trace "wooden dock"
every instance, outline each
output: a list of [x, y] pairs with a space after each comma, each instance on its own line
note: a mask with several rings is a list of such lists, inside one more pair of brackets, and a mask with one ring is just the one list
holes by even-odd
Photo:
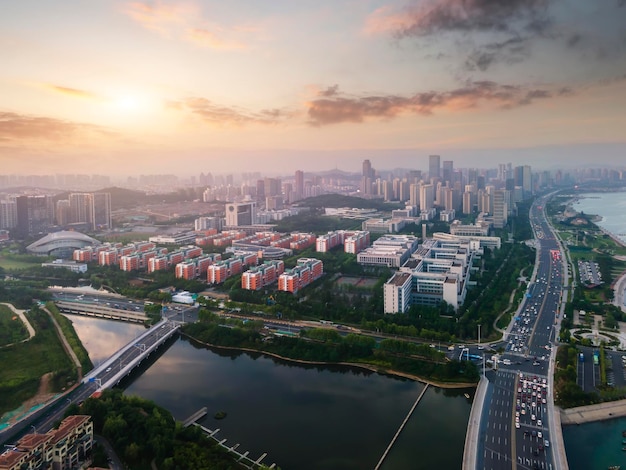
[[207, 407], [203, 407], [188, 418], [183, 422], [183, 427], [188, 427], [205, 416], [206, 416], [207, 412]]

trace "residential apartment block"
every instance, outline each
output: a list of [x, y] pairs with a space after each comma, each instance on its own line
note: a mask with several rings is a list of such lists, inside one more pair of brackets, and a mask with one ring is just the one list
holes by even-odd
[[311, 258], [301, 258], [297, 260], [297, 265], [293, 269], [287, 270], [278, 277], [278, 290], [294, 293], [296, 293], [300, 290], [319, 278], [323, 275], [323, 263], [319, 260]]
[[57, 429], [52, 430], [45, 434], [34, 433], [23, 436], [13, 448], [4, 452], [0, 456], [0, 470], [71, 470], [81, 468], [89, 461], [93, 442], [93, 424], [89, 415], [73, 415], [64, 419]]

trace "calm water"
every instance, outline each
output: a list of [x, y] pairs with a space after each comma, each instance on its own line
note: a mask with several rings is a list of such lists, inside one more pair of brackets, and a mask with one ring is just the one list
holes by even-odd
[[621, 442], [626, 438], [622, 437], [622, 431], [626, 430], [626, 417], [612, 420], [584, 424], [579, 426], [573, 425], [563, 427], [563, 434], [570, 470], [606, 470], [609, 466], [620, 465], [626, 469], [626, 452], [621, 449], [626, 446]]
[[587, 214], [593, 214], [602, 216], [602, 221], [598, 222], [597, 225], [616, 235], [626, 243], [626, 192], [614, 192], [612, 193], [593, 193], [583, 194], [584, 198], [579, 200], [574, 206], [577, 211], [581, 211]]
[[[256, 355], [215, 351], [195, 347], [186, 340], [178, 339], [153, 359], [143, 372], [132, 377], [126, 384], [126, 393], [140, 395], [169, 409], [177, 420], [183, 420], [205, 405], [210, 413], [202, 423], [210, 429], [220, 428], [219, 436], [232, 445], [240, 443], [240, 450], [248, 450], [254, 458], [267, 451], [266, 464], [275, 463], [285, 469], [373, 469], [424, 386], [419, 383], [372, 373], [329, 367], [303, 367]], [[465, 432], [471, 405], [463, 395], [466, 390], [446, 391], [430, 387], [381, 468], [388, 470], [444, 468], [449, 469], [461, 468]], [[94, 363], [102, 360], [143, 330], [140, 326], [83, 317], [70, 316]], [[215, 420], [212, 414], [222, 410], [228, 413], [224, 420]]]

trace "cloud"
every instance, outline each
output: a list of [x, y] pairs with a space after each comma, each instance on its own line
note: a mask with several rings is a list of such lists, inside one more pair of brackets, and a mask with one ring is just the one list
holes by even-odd
[[572, 91], [562, 89], [556, 92], [548, 89], [530, 89], [526, 87], [514, 85], [504, 85], [491, 81], [473, 81], [453, 90], [441, 92], [436, 91], [420, 92], [411, 96], [385, 95], [358, 97], [336, 96], [327, 97], [321, 94], [307, 104], [309, 123], [314, 126], [321, 126], [345, 122], [360, 123], [371, 119], [388, 120], [407, 114], [430, 115], [439, 110], [456, 111], [477, 107], [484, 103], [491, 103], [502, 109], [508, 109], [528, 105], [537, 100], [543, 100], [557, 96], [567, 96]]
[[114, 133], [108, 129], [90, 124], [75, 122], [40, 116], [35, 116], [10, 112], [4, 112], [0, 111], [0, 142], [18, 142], [21, 144], [25, 142], [32, 141], [39, 142], [43, 141], [60, 143], [96, 137], [112, 137]]
[[79, 89], [61, 86], [56, 85], [52, 84], [46, 84], [46, 87], [51, 90], [65, 95], [81, 98], [94, 99], [99, 99], [99, 97], [94, 93], [87, 91]]
[[165, 104], [169, 109], [184, 110], [188, 110], [193, 114], [199, 117], [204, 121], [208, 123], [226, 126], [234, 125], [239, 126], [254, 124], [262, 124], [266, 125], [277, 124], [284, 122], [289, 118], [293, 117], [294, 113], [276, 108], [274, 109], [265, 109], [255, 112], [216, 104], [205, 98], [197, 97], [193, 97], [180, 101], [171, 101]]
[[244, 44], [235, 42], [229, 42], [221, 39], [214, 33], [206, 29], [198, 28], [192, 28], [187, 31], [185, 37], [187, 40], [203, 47], [207, 47], [215, 49], [242, 49], [246, 47]]
[[132, 2], [127, 4], [123, 10], [125, 14], [144, 27], [160, 34], [164, 37], [185, 41], [198, 46], [216, 49], [242, 49], [246, 47], [243, 42], [222, 38], [226, 36], [237, 34], [247, 34], [258, 31], [244, 25], [235, 26], [229, 30], [215, 24], [211, 24], [203, 18], [200, 9], [193, 4], [167, 4], [160, 1], [154, 2]]
[[125, 5], [124, 12], [130, 17], [144, 27], [158, 32], [169, 37], [171, 28], [176, 25], [185, 24], [188, 18], [195, 13], [195, 9], [187, 5], [171, 5], [159, 1], [150, 3], [142, 2], [131, 2]]
[[500, 32], [514, 30], [519, 25], [535, 32], [540, 27], [544, 28], [549, 25], [547, 9], [551, 0], [435, 0], [407, 6], [402, 12], [393, 12], [387, 7], [380, 8], [372, 13], [366, 21], [365, 30], [371, 33], [392, 32], [399, 37], [426, 36], [441, 32], [460, 31], [464, 32], [477, 31], [495, 31]]
[[517, 36], [498, 42], [487, 43], [481, 47], [475, 48], [469, 54], [465, 61], [464, 68], [471, 71], [476, 70], [485, 71], [496, 63], [501, 63], [512, 64], [521, 62], [530, 56], [530, 46], [528, 38], [525, 38]]

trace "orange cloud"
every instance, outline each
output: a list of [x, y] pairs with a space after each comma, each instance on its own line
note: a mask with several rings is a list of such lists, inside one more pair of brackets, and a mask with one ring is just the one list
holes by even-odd
[[91, 124], [68, 121], [53, 118], [0, 111], [0, 142], [13, 142], [21, 144], [26, 141], [41, 142], [69, 143], [78, 140], [107, 137], [111, 137], [116, 134], [105, 128]]
[[56, 92], [66, 95], [80, 98], [95, 99], [99, 99], [98, 95], [88, 91], [67, 87], [50, 84], [46, 84], [47, 88]]
[[143, 26], [149, 29], [154, 30], [166, 36], [170, 35], [172, 26], [184, 24], [196, 13], [196, 9], [188, 5], [178, 4], [180, 5], [169, 5], [157, 1], [156, 3], [132, 2], [126, 5], [124, 12], [134, 20]]
[[384, 6], [377, 9], [367, 17], [364, 27], [364, 33], [373, 35], [389, 33], [394, 33], [409, 28], [413, 22], [413, 18], [405, 13], [394, 13], [390, 6]]
[[294, 116], [294, 112], [278, 109], [265, 109], [258, 111], [252, 111], [216, 104], [205, 98], [196, 97], [192, 97], [181, 101], [169, 102], [165, 105], [170, 109], [181, 110], [185, 109], [197, 116], [207, 123], [228, 126], [232, 125], [239, 126], [254, 124], [270, 125], [284, 122], [289, 118]]
[[[123, 12], [144, 27], [157, 32], [164, 37], [178, 39], [204, 47], [233, 50], [246, 48], [244, 44], [236, 41], [226, 40], [221, 37], [226, 29], [212, 24], [202, 18], [198, 7], [192, 4], [169, 5], [158, 1], [154, 3], [134, 2], [127, 4]], [[230, 28], [230, 33], [237, 34], [254, 32], [258, 31], [244, 25]]]
[[216, 34], [206, 29], [198, 28], [192, 28], [187, 31], [185, 38], [188, 40], [203, 47], [208, 47], [216, 49], [241, 49], [246, 47], [243, 44], [234, 42], [229, 42], [219, 39]]

